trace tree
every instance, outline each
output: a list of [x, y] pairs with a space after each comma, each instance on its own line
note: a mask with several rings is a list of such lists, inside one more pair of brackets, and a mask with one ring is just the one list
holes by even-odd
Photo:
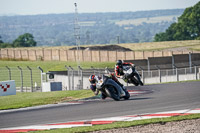
[[37, 43], [36, 42], [34, 39], [33, 35], [29, 33], [24, 33], [26, 34], [21, 35], [15, 40], [13, 42], [14, 47], [32, 47], [36, 46]]
[[0, 43], [0, 48], [12, 48], [14, 46], [12, 44], [8, 43]]
[[0, 37], [0, 43], [4, 43], [3, 42], [1, 39], [1, 35]]
[[171, 25], [165, 32], [161, 33], [155, 35], [154, 40], [155, 41], [164, 41], [181, 40], [192, 40], [196, 39], [200, 40], [200, 2], [198, 2], [195, 6], [188, 8], [186, 8], [182, 15], [178, 18], [178, 22], [176, 23], [171, 24]]

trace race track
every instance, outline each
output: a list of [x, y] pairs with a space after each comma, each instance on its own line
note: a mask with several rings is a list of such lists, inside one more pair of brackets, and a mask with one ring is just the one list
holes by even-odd
[[111, 99], [101, 100], [96, 99], [90, 100], [84, 100], [76, 102], [72, 104], [71, 103], [57, 104], [49, 106], [40, 107], [23, 109], [8, 111], [0, 111], [0, 128], [4, 128], [24, 126], [32, 125], [45, 124], [75, 121], [93, 119], [101, 118], [118, 116], [139, 114], [148, 113], [152, 113], [166, 111], [170, 111], [184, 109], [189, 109], [200, 108], [200, 82], [187, 82], [183, 83], [160, 84], [156, 85], [148, 85], [136, 87], [126, 87], [130, 90], [138, 90], [138, 92], [144, 92], [145, 94], [132, 95], [129, 100], [115, 101]]

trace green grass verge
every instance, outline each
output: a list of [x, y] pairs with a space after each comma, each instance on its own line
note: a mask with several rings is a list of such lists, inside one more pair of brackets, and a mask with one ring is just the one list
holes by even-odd
[[19, 108], [28, 107], [39, 105], [51, 104], [65, 101], [69, 101], [79, 99], [85, 98], [93, 96], [93, 94], [91, 90], [77, 90], [75, 91], [63, 91], [45, 92], [36, 92], [28, 93], [22, 92], [15, 94], [17, 95], [4, 96], [0, 96], [0, 108], [1, 110], [10, 109], [15, 109]]
[[[45, 71], [43, 72], [52, 71], [59, 71], [68, 70], [65, 67], [65, 65], [70, 66], [74, 67], [72, 68], [77, 68], [77, 63], [75, 62], [70, 61], [72, 62], [67, 61], [69, 62], [59, 61], [4, 61], [0, 60], [0, 67], [4, 67], [6, 66], [11, 67], [15, 67], [19, 66], [22, 67], [26, 67], [28, 66], [32, 68], [37, 68], [39, 66]], [[92, 65], [95, 68], [106, 68], [104, 67], [114, 68], [115, 62], [81, 62], [81, 64], [80, 64], [82, 68], [87, 69], [91, 68]]]
[[39, 131], [35, 131], [40, 133], [42, 132], [55, 133], [82, 133], [96, 131], [100, 130], [104, 130], [118, 128], [124, 128], [136, 126], [142, 125], [153, 124], [159, 123], [161, 124], [165, 124], [167, 122], [178, 121], [194, 119], [198, 119], [200, 118], [200, 114], [193, 114], [191, 115], [180, 116], [176, 116], [165, 118], [156, 118], [143, 120], [139, 120], [127, 122], [115, 122], [111, 124], [99, 125], [90, 126], [86, 127], [79, 127], [69, 128], [57, 129], [51, 130]]

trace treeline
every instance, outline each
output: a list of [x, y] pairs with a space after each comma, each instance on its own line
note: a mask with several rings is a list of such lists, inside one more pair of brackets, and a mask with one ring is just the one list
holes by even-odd
[[32, 47], [36, 46], [37, 43], [34, 39], [33, 35], [29, 33], [24, 33], [26, 34], [21, 35], [11, 43], [4, 43], [1, 39], [1, 35], [0, 38], [0, 48], [5, 48], [20, 47]]
[[[112, 44], [120, 42], [121, 43], [130, 43], [145, 42], [149, 42], [153, 41], [155, 34], [161, 32], [165, 31], [172, 23], [176, 22], [176, 18], [169, 21], [162, 21], [155, 23], [146, 23], [144, 22], [138, 25], [131, 24], [119, 25], [116, 23], [123, 20], [132, 20], [141, 18], [145, 18], [147, 21], [153, 17], [166, 16], [179, 16], [183, 13], [184, 9], [174, 9], [172, 10], [157, 10], [151, 11], [129, 12], [107, 13], [85, 13], [79, 14], [78, 18], [80, 23], [80, 32], [81, 44]], [[3, 42], [12, 43], [19, 35], [23, 35], [25, 33], [29, 33], [33, 35], [38, 47], [43, 45], [48, 46], [75, 45], [74, 32], [74, 13], [69, 14], [58, 14], [40, 15], [18, 16], [4, 16], [0, 17], [0, 34], [2, 38]]]
[[164, 32], [155, 35], [155, 41], [166, 41], [183, 40], [196, 40], [194, 39], [200, 40], [200, 2], [198, 2], [195, 6], [185, 9], [185, 10], [182, 15], [178, 18], [178, 22], [176, 24], [176, 22], [170, 25], [170, 27]]

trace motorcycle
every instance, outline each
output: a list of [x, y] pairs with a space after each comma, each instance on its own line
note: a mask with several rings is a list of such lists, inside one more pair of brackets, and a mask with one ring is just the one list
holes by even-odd
[[[110, 78], [106, 76], [103, 76], [103, 79], [101, 84], [98, 84], [100, 85], [96, 87], [100, 90], [98, 91], [100, 91], [105, 95], [108, 97], [109, 97], [117, 101], [118, 101], [122, 98], [125, 98], [123, 99], [128, 100], [130, 98], [130, 94], [129, 93], [126, 89], [120, 86], [114, 81]], [[120, 89], [123, 89], [124, 93], [125, 91], [125, 96], [122, 96], [121, 98]]]
[[135, 68], [135, 66], [127, 66], [123, 68], [124, 75], [123, 79], [126, 80], [127, 80], [128, 83], [131, 83], [135, 85], [136, 86], [140, 85], [143, 86], [144, 85], [142, 81], [141, 80], [140, 74], [138, 72]]

